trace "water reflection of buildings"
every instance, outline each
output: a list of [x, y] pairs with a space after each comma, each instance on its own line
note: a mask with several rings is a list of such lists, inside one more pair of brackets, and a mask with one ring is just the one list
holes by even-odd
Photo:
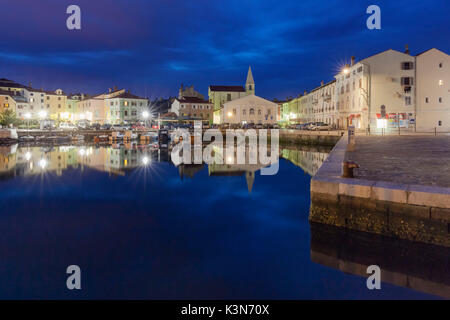
[[436, 246], [394, 239], [366, 233], [342, 229], [331, 226], [311, 223], [311, 261], [351, 274], [367, 277], [366, 269], [370, 265], [378, 265], [381, 270], [381, 281], [409, 288], [422, 292], [450, 299], [450, 248]]
[[46, 173], [54, 173], [57, 175], [62, 175], [63, 171], [72, 168], [88, 168], [120, 175], [124, 175], [127, 170], [140, 166], [149, 164], [153, 161], [168, 161], [167, 151], [155, 149], [139, 148], [135, 145], [106, 147], [86, 146], [81, 147], [75, 146], [49, 146], [45, 147], [41, 146], [22, 147], [18, 148], [17, 145], [0, 147], [0, 177], [4, 179], [12, 178], [16, 176], [23, 176]]
[[313, 177], [317, 171], [326, 159], [332, 148], [323, 147], [303, 146], [296, 146], [282, 146], [280, 149], [280, 157], [290, 161], [295, 165], [303, 169], [307, 173]]
[[57, 147], [27, 147], [17, 148], [17, 144], [12, 146], [4, 146], [0, 147], [0, 173], [1, 177], [6, 178], [17, 176], [39, 174], [44, 172], [53, 172], [60, 176], [64, 170], [70, 167], [77, 167], [78, 165], [75, 148], [63, 146]]

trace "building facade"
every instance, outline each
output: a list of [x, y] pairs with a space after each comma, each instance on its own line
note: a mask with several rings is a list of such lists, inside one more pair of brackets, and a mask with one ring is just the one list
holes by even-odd
[[416, 56], [417, 68], [417, 97], [416, 101], [417, 123], [417, 131], [428, 131], [433, 128], [439, 131], [443, 131], [450, 132], [450, 56], [436, 49], [430, 49]]
[[221, 86], [213, 85], [209, 86], [208, 94], [209, 100], [213, 105], [214, 109], [214, 116], [213, 121], [216, 125], [222, 123], [223, 117], [222, 119], [224, 103], [247, 96], [251, 94], [255, 94], [255, 84], [252, 73], [251, 67], [249, 67], [245, 84], [245, 88], [241, 86]]
[[407, 46], [405, 52], [390, 49], [364, 59], [358, 62], [352, 57], [350, 65], [346, 65], [336, 76], [334, 80], [315, 89], [287, 102], [281, 103], [281, 119], [291, 123], [324, 122], [329, 124], [336, 128], [346, 129], [350, 124], [359, 130], [396, 130], [401, 129], [429, 131], [436, 129], [442, 131], [449, 130], [450, 108], [449, 85], [450, 79], [449, 68], [449, 55], [436, 49], [431, 49], [416, 56], [411, 55]]
[[223, 123], [236, 124], [261, 124], [276, 123], [277, 121], [278, 104], [252, 94], [226, 103], [225, 102], [223, 110], [222, 108], [223, 116], [222, 114]]
[[171, 108], [169, 111], [174, 113], [181, 119], [196, 119], [205, 121], [212, 122], [213, 118], [213, 105], [211, 102], [195, 97], [181, 97], [183, 98], [178, 98], [173, 101]]

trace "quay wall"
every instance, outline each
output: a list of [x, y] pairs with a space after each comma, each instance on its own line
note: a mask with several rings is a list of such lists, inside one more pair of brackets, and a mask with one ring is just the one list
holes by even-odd
[[311, 222], [321, 223], [418, 242], [429, 243], [450, 247], [450, 188], [444, 188], [432, 186], [415, 185], [347, 178], [341, 178], [342, 167], [347, 147], [347, 135], [340, 139], [311, 182], [311, 205], [309, 218]]

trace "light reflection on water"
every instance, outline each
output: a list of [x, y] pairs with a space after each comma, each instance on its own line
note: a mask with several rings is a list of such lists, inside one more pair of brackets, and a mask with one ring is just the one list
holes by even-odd
[[[384, 283], [382, 292], [367, 291], [364, 278], [344, 273], [326, 263], [322, 265], [311, 262], [310, 227], [308, 221], [310, 176], [314, 174], [328, 155], [330, 148], [285, 145], [280, 147], [280, 170], [275, 176], [260, 176], [258, 165], [206, 164], [174, 166], [170, 160], [170, 152], [152, 147], [132, 144], [99, 147], [94, 145], [70, 146], [0, 146], [0, 204], [2, 209], [0, 217], [0, 298], [142, 298], [155, 299], [178, 298], [292, 299], [313, 298], [404, 298], [429, 297], [418, 292]], [[80, 265], [83, 275], [83, 289], [79, 292], [70, 292], [65, 287], [65, 268], [71, 264]]]

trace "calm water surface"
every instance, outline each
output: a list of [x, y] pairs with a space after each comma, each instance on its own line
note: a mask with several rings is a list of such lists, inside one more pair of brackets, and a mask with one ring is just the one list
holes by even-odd
[[[253, 167], [226, 165], [193, 165], [176, 167], [170, 162], [168, 153], [160, 150], [137, 146], [98, 147], [94, 146], [21, 147], [17, 146], [0, 147], [0, 298], [108, 298], [181, 299], [214, 298], [251, 299], [429, 298], [433, 296], [383, 281], [381, 291], [368, 291], [365, 277], [341, 271], [342, 257], [332, 257], [337, 249], [321, 243], [311, 245], [311, 239], [328, 239], [328, 231], [317, 230], [313, 236], [308, 221], [310, 179], [327, 155], [329, 148], [282, 147], [279, 171], [275, 176], [263, 176]], [[69, 291], [66, 287], [66, 267], [73, 264], [80, 265], [82, 272], [82, 291]]]

